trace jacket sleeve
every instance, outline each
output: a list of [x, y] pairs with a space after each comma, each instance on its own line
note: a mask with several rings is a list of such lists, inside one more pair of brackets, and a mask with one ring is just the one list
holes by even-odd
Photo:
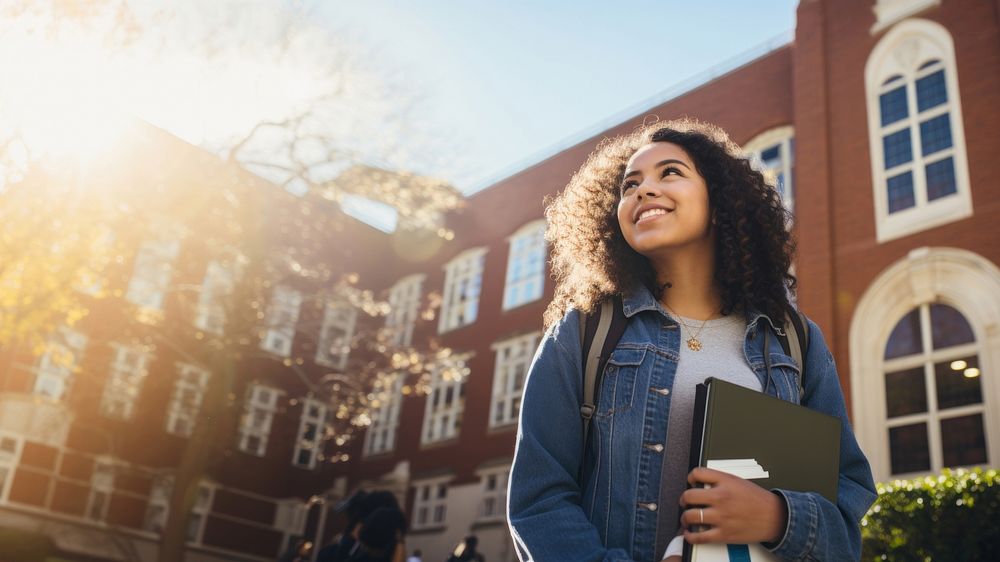
[[579, 409], [582, 398], [582, 355], [580, 350], [578, 313], [572, 310], [561, 322], [546, 333], [530, 366], [523, 393], [514, 459], [509, 484], [507, 510], [512, 537], [521, 561], [630, 561], [630, 557], [623, 549], [605, 549], [597, 530], [581, 508], [582, 492], [576, 476], [582, 457], [582, 424]]
[[877, 497], [869, 463], [857, 442], [848, 419], [844, 398], [834, 361], [818, 326], [809, 320], [809, 348], [807, 353], [802, 404], [814, 410], [837, 417], [842, 423], [838, 496], [836, 506], [818, 493], [781, 490], [774, 490], [785, 499], [788, 510], [788, 522], [784, 537], [771, 551], [782, 559], [811, 561], [840, 560], [860, 560], [861, 552], [860, 521]]

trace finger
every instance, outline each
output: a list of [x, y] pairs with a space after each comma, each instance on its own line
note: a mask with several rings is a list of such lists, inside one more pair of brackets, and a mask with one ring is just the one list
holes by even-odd
[[713, 509], [696, 507], [695, 508], [685, 509], [680, 518], [682, 528], [687, 529], [694, 526], [711, 525], [715, 522], [714, 516], [716, 515]]
[[716, 504], [718, 492], [713, 489], [695, 488], [683, 491], [679, 498], [679, 502], [682, 507], [693, 506], [707, 506]]
[[691, 544], [697, 544], [716, 543], [723, 542], [720, 531], [715, 528], [708, 528], [710, 529], [696, 532], [688, 530], [685, 530], [684, 535], [685, 541]]
[[703, 467], [697, 467], [688, 474], [688, 483], [693, 486], [700, 484], [714, 484], [726, 478], [729, 474], [719, 471]]

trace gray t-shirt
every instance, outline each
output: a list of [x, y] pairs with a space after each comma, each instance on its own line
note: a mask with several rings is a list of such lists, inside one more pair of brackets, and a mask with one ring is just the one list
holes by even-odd
[[[692, 351], [685, 343], [692, 335], [687, 327], [681, 326], [681, 340], [679, 361], [672, 389], [659, 500], [657, 536], [657, 553], [661, 553], [679, 530], [679, 496], [685, 490], [688, 471], [691, 431], [696, 386], [710, 376], [759, 391], [763, 390], [759, 380], [747, 363], [744, 350], [744, 342], [747, 325], [744, 315], [735, 313], [721, 318], [709, 320], [697, 335], [702, 347], [700, 351]], [[685, 324], [692, 326], [696, 332], [702, 321], [680, 317]]]

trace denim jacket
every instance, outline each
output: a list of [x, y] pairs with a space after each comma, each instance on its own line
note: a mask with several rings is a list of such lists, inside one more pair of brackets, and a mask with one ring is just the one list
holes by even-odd
[[[578, 479], [583, 447], [580, 408], [582, 401], [582, 362], [578, 312], [573, 310], [548, 330], [535, 355], [526, 380], [508, 492], [508, 519], [520, 560], [553, 561], [658, 561], [663, 553], [656, 551], [657, 509], [678, 510], [678, 506], [658, 506], [663, 456], [671, 453], [670, 442], [665, 444], [672, 386], [679, 358], [680, 329], [646, 289], [627, 295], [622, 304], [628, 324], [605, 369], [591, 429], [590, 448], [581, 483]], [[842, 422], [838, 500], [835, 505], [817, 493], [774, 489], [787, 502], [788, 520], [784, 536], [771, 552], [784, 560], [858, 560], [861, 554], [860, 520], [876, 497], [870, 467], [851, 430], [834, 362], [818, 327], [811, 320], [803, 395], [799, 396], [799, 368], [772, 338], [770, 382], [763, 362], [763, 330], [775, 328], [768, 316], [755, 312], [748, 313], [744, 350], [747, 361], [768, 394], [838, 417]]]

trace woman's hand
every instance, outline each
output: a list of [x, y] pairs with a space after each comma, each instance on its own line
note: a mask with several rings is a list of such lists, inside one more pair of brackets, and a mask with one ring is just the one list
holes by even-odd
[[[680, 519], [686, 541], [692, 544], [711, 543], [746, 544], [761, 542], [776, 542], [782, 539], [787, 523], [787, 507], [781, 497], [747, 480], [716, 470], [700, 467], [692, 470], [687, 481], [692, 485], [704, 484], [711, 487], [689, 489], [681, 494], [680, 503], [685, 510]], [[703, 531], [690, 531], [690, 527], [706, 525]]]

